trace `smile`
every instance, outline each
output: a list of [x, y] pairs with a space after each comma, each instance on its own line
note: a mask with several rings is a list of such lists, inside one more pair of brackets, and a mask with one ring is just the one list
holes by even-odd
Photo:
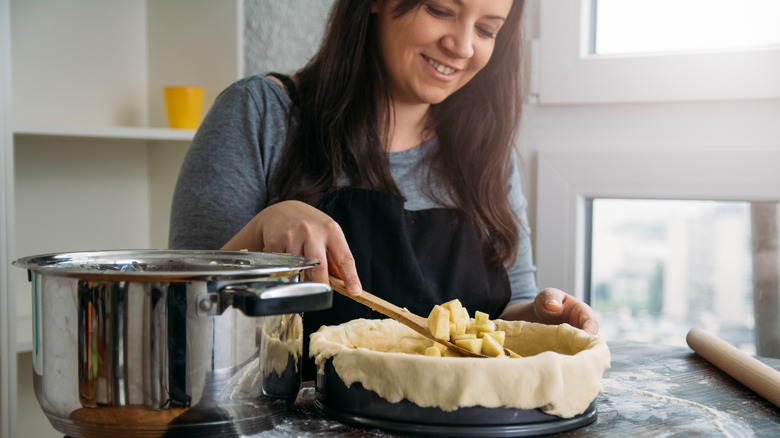
[[423, 55], [427, 62], [432, 66], [440, 73], [447, 75], [451, 74], [457, 71], [456, 69], [448, 67], [442, 64], [440, 64], [429, 58]]

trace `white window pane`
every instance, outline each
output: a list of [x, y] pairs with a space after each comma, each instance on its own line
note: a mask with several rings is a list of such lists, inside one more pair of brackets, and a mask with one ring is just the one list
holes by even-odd
[[711, 331], [747, 352], [778, 357], [780, 349], [778, 338], [778, 270], [777, 204], [751, 204], [747, 202], [683, 201], [614, 199], [594, 199], [592, 206], [591, 298], [593, 306], [599, 317], [602, 332], [608, 339], [625, 339], [685, 346], [685, 335], [692, 327], [701, 327]]
[[595, 2], [594, 14], [595, 29], [591, 29], [595, 44], [595, 53], [604, 55], [617, 54], [632, 54], [662, 52], [686, 52], [743, 48], [767, 47], [780, 44], [780, 1], [774, 0], [591, 0]]

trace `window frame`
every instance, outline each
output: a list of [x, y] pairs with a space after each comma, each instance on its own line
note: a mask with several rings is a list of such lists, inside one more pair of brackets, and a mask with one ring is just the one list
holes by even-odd
[[665, 199], [770, 202], [780, 202], [780, 172], [776, 171], [780, 159], [780, 150], [756, 148], [730, 148], [710, 151], [634, 150], [555, 150], [539, 151], [537, 158], [537, 190], [536, 247], [537, 283], [540, 288], [553, 287], [563, 289], [581, 299], [590, 297], [587, 290], [586, 253], [588, 247], [587, 214], [588, 200], [595, 198]]
[[716, 100], [780, 98], [780, 46], [775, 46], [759, 49], [735, 49], [690, 53], [622, 55], [590, 55], [591, 41], [589, 29], [593, 13], [592, 0], [544, 0], [540, 2], [538, 95], [540, 104], [563, 104]]

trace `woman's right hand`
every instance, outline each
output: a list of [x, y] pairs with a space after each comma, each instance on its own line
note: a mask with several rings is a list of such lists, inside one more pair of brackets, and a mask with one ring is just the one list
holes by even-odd
[[282, 253], [288, 253], [320, 260], [321, 264], [312, 269], [304, 271], [304, 276], [307, 281], [327, 283], [329, 273], [343, 280], [349, 293], [353, 295], [360, 295], [362, 288], [357, 273], [354, 259], [339, 224], [329, 216], [316, 208], [299, 201], [282, 201], [263, 209], [232, 238], [222, 249], [227, 250], [243, 250]]

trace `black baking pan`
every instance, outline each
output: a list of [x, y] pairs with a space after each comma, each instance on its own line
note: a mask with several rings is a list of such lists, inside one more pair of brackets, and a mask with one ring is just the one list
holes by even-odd
[[446, 411], [433, 407], [421, 407], [405, 399], [397, 403], [391, 403], [357, 382], [347, 387], [338, 375], [329, 358], [324, 365], [324, 373], [317, 374], [315, 405], [324, 415], [347, 424], [376, 428], [398, 433], [431, 436], [466, 437], [522, 437], [562, 432], [582, 427], [595, 421], [597, 417], [596, 400], [581, 414], [571, 418], [563, 418], [545, 413], [539, 409], [488, 408], [484, 407], [466, 407], [451, 411]]

